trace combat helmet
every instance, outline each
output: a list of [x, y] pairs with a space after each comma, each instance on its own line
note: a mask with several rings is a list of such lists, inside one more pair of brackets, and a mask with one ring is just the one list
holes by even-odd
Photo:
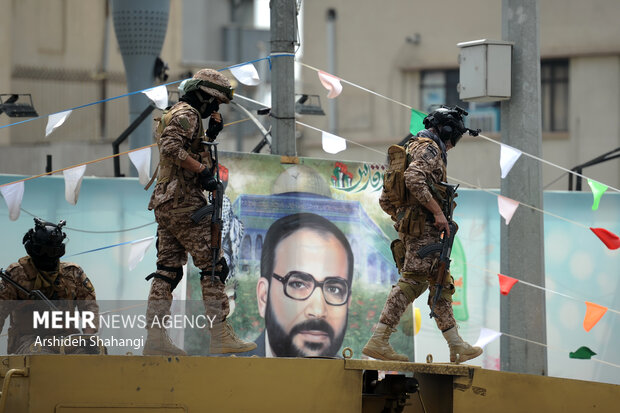
[[62, 227], [67, 223], [63, 219], [57, 225], [43, 220], [39, 218], [34, 218], [35, 223], [35, 227], [29, 230], [24, 236], [22, 242], [28, 254], [32, 257], [55, 260], [61, 258], [65, 253], [65, 242], [66, 234], [62, 231]]
[[[189, 83], [194, 83], [194, 88], [198, 88], [210, 95], [216, 97], [223, 103], [229, 103], [233, 98], [234, 91], [228, 79], [218, 71], [211, 69], [205, 68], [196, 72]], [[185, 92], [189, 91], [186, 86]], [[191, 82], [193, 81], [199, 81], [197, 82]]]
[[440, 139], [445, 142], [450, 141], [454, 147], [465, 132], [470, 131], [470, 135], [472, 131], [464, 126], [463, 118], [468, 115], [468, 112], [457, 106], [452, 107], [443, 105], [425, 117], [423, 121], [424, 125], [427, 129], [433, 127], [438, 131]]

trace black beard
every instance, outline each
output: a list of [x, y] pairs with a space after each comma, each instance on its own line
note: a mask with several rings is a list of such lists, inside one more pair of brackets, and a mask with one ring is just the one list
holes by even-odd
[[[342, 344], [348, 323], [348, 317], [341, 333], [336, 337], [332, 327], [325, 321], [321, 319], [311, 319], [300, 323], [294, 326], [288, 335], [279, 323], [274, 313], [268, 296], [267, 306], [265, 316], [265, 328], [268, 334], [268, 340], [274, 356], [281, 357], [308, 357], [303, 348], [299, 348], [292, 342], [295, 335], [304, 330], [317, 330], [326, 332], [330, 339], [330, 344], [320, 352], [319, 357], [335, 357]], [[311, 351], [319, 351], [322, 347], [322, 343], [304, 342], [304, 347]]]

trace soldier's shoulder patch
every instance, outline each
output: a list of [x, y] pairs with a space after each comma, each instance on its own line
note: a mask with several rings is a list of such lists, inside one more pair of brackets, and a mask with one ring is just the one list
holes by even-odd
[[428, 162], [429, 162], [436, 158], [438, 154], [438, 151], [434, 144], [428, 144], [425, 149], [422, 155], [422, 158]]
[[90, 292], [94, 292], [94, 287], [88, 278], [87, 276], [82, 283], [85, 288]]
[[181, 116], [178, 121], [180, 125], [185, 131], [189, 130], [191, 125], [189, 119], [185, 116]]

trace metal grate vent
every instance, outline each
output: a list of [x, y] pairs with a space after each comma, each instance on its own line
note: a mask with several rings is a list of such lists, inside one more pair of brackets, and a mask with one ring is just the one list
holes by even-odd
[[115, 31], [122, 55], [152, 55], [156, 56], [160, 53], [166, 33], [168, 18], [168, 11], [146, 10], [141, 10], [119, 10], [113, 12]]

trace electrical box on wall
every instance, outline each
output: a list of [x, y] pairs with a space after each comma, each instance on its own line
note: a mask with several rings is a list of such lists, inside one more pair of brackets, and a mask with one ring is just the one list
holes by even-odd
[[513, 42], [483, 39], [479, 40], [459, 43], [457, 45], [461, 50], [459, 56], [460, 76], [458, 88], [460, 99], [464, 101], [481, 102], [497, 101], [511, 99], [511, 59]]

